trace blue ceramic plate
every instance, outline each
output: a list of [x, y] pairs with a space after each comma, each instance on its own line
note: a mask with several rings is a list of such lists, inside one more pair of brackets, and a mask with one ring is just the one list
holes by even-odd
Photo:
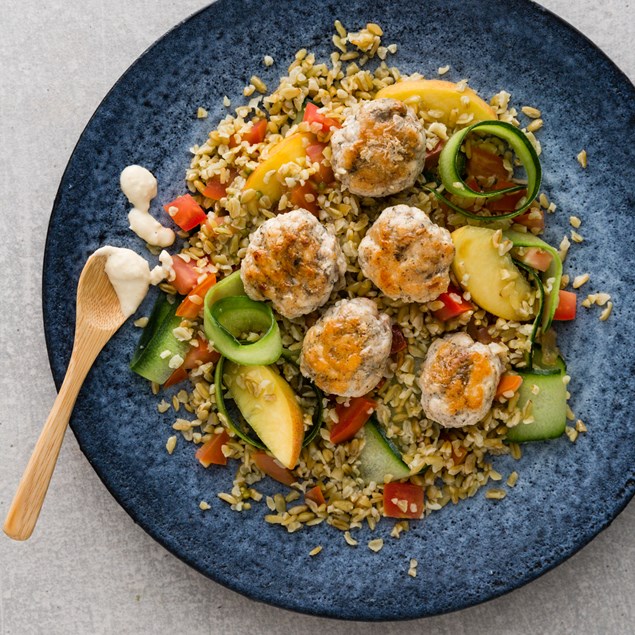
[[[327, 57], [335, 17], [353, 31], [371, 21], [382, 24], [386, 41], [400, 44], [395, 63], [406, 71], [435, 76], [437, 68], [449, 63], [451, 80], [467, 77], [482, 96], [509, 89], [517, 106], [535, 105], [543, 111], [546, 123], [541, 133], [544, 189], [559, 207], [549, 219], [548, 239], [556, 245], [569, 230], [568, 215], [580, 215], [585, 243], [573, 249], [565, 268], [572, 273], [591, 272], [585, 291], [609, 291], [616, 303], [609, 322], [598, 321], [599, 309], [580, 309], [576, 322], [559, 324], [560, 342], [569, 364], [573, 408], [590, 429], [573, 446], [567, 438], [526, 446], [519, 464], [507, 457], [495, 461], [500, 472], [520, 471], [518, 485], [499, 503], [479, 495], [426, 518], [398, 540], [389, 537], [392, 521], [383, 521], [372, 537], [383, 536], [387, 546], [377, 555], [364, 546], [371, 534], [359, 531], [359, 548], [347, 547], [340, 532], [323, 525], [291, 535], [264, 522], [264, 504], [238, 515], [214, 495], [230, 489], [234, 467], [205, 471], [193, 458], [194, 446], [180, 441], [172, 457], [164, 449], [172, 418], [158, 414], [148, 384], [126, 368], [140, 333], [129, 321], [103, 351], [82, 391], [71, 424], [82, 449], [107, 487], [135, 521], [172, 553], [211, 578], [254, 599], [301, 612], [348, 619], [389, 620], [434, 615], [482, 602], [525, 584], [569, 557], [609, 524], [632, 497], [635, 487], [635, 424], [633, 419], [635, 282], [631, 263], [635, 248], [635, 218], [632, 213], [634, 88], [626, 78], [591, 42], [550, 13], [527, 1], [439, 0], [304, 2], [244, 1], [221, 0], [177, 26], [136, 61], [105, 98], [81, 136], [64, 175], [53, 210], [44, 259], [44, 308], [46, 337], [55, 383], [60, 386], [72, 346], [75, 285], [86, 257], [104, 242], [143, 251], [143, 246], [127, 227], [127, 205], [118, 187], [119, 171], [128, 164], [141, 163], [157, 174], [162, 202], [183, 192], [189, 147], [202, 140], [225, 111], [220, 105], [225, 94], [240, 103], [244, 84], [255, 71], [272, 86], [298, 49], [305, 47]], [[590, 167], [582, 171], [575, 158], [585, 147]], [[407, 576], [410, 557], [419, 561], [417, 578]], [[265, 70], [261, 58], [271, 53], [277, 64]], [[209, 109], [209, 119], [196, 120], [197, 106]], [[155, 297], [151, 294], [139, 313], [146, 315]], [[213, 508], [204, 514], [197, 507], [204, 498]], [[324, 547], [318, 558], [307, 555], [318, 544]], [[278, 489], [267, 483], [261, 488], [268, 493]]]

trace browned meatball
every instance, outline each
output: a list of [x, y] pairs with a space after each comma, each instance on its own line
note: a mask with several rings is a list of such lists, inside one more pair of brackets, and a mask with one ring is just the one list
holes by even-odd
[[302, 208], [267, 220], [252, 234], [246, 255], [241, 264], [241, 276], [247, 295], [254, 300], [269, 300], [280, 314], [291, 319], [310, 313], [327, 302], [333, 289], [341, 283], [346, 269], [346, 261], [336, 238], [309, 212]]
[[419, 381], [422, 392], [421, 404], [427, 417], [445, 427], [459, 427], [473, 425], [483, 419], [491, 407], [503, 368], [502, 363], [491, 345], [486, 345], [476, 342], [466, 333], [457, 333], [435, 341], [430, 347], [423, 365]]
[[425, 159], [425, 133], [414, 112], [401, 101], [390, 99], [379, 99], [359, 104], [347, 117], [342, 127], [334, 132], [331, 138], [332, 162], [335, 176], [349, 191], [360, 196], [381, 197], [396, 193], [413, 185], [422, 170]]
[[362, 272], [388, 297], [406, 302], [430, 302], [447, 290], [450, 281], [449, 271], [454, 255], [454, 248], [450, 233], [445, 229], [433, 223], [421, 209], [404, 205], [398, 205], [384, 210], [361, 241], [358, 252], [359, 261]]
[[313, 380], [316, 385], [329, 394], [351, 397], [362, 396], [375, 387], [384, 374], [390, 353], [392, 341], [391, 321], [387, 315], [379, 313], [376, 305], [370, 300], [363, 298], [357, 298], [350, 300], [342, 300], [330, 308], [315, 325], [308, 330], [303, 343], [300, 361], [300, 368], [303, 375]]

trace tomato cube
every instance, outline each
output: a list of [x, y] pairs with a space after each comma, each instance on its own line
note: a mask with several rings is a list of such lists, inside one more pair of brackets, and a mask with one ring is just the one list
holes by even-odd
[[206, 220], [207, 216], [203, 209], [189, 193], [182, 196], [165, 205], [164, 208], [171, 218], [179, 227], [185, 231], [189, 231]]
[[577, 293], [561, 290], [559, 292], [559, 299], [557, 308], [554, 315], [554, 320], [563, 321], [569, 321], [575, 319], [576, 315], [576, 309]]
[[384, 516], [394, 518], [418, 519], [423, 516], [424, 508], [424, 492], [423, 487], [408, 483], [393, 482], [385, 484], [383, 494], [384, 512]]
[[341, 443], [352, 439], [355, 435], [366, 423], [377, 406], [377, 402], [366, 396], [351, 398], [348, 406], [338, 404], [336, 410], [338, 417], [338, 422], [333, 427], [330, 432], [330, 441], [334, 444]]
[[433, 311], [434, 316], [441, 321], [447, 321], [456, 317], [466, 312], [474, 309], [472, 303], [464, 299], [459, 291], [454, 286], [450, 285], [447, 292], [441, 293], [436, 300], [443, 302], [443, 307]]
[[213, 464], [218, 465], [227, 465], [227, 457], [223, 454], [222, 449], [223, 445], [226, 445], [229, 440], [229, 434], [224, 430], [219, 434], [215, 435], [212, 439], [201, 446], [195, 453], [195, 458], [206, 468]]

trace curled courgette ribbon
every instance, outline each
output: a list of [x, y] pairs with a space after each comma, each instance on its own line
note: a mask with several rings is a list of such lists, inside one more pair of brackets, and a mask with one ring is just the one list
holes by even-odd
[[[211, 307], [205, 306], [205, 331], [207, 336], [221, 354], [236, 363], [244, 365], [267, 365], [277, 362], [282, 352], [282, 342], [279, 328], [271, 308], [264, 303], [256, 302], [244, 295], [219, 299]], [[248, 342], [238, 339], [241, 333], [262, 332], [260, 338], [253, 342]]]
[[[244, 365], [268, 365], [276, 362], [282, 353], [282, 341], [279, 328], [270, 305], [252, 300], [245, 295], [239, 272], [235, 272], [216, 285], [206, 294], [204, 310], [204, 329], [207, 337], [221, 354], [236, 363]], [[260, 338], [252, 343], [238, 339], [242, 333], [261, 332]]]
[[512, 230], [507, 230], [502, 235], [518, 248], [535, 248], [548, 252], [551, 256], [551, 262], [547, 270], [540, 275], [537, 271], [515, 259], [515, 265], [525, 271], [529, 277], [533, 279], [539, 291], [539, 305], [530, 337], [530, 349], [527, 356], [527, 368], [536, 372], [544, 372], [534, 369], [534, 356], [537, 346], [538, 333], [544, 334], [548, 331], [552, 324], [559, 300], [559, 293], [563, 267], [562, 261], [557, 250], [538, 237], [530, 233], [523, 233]]
[[[517, 209], [508, 213], [495, 215], [496, 219], [512, 218], [521, 214], [527, 210], [538, 194], [542, 178], [541, 166], [536, 151], [525, 134], [521, 130], [506, 122], [493, 120], [494, 121], [481, 121], [455, 133], [444, 147], [439, 157], [439, 175], [446, 192], [468, 199], [490, 199], [527, 188], [527, 192], [524, 203]], [[479, 191], [471, 189], [461, 176], [462, 155], [461, 146], [469, 134], [476, 131], [496, 137], [506, 142], [515, 153], [525, 170], [527, 177], [527, 185], [517, 185], [497, 190]], [[451, 209], [467, 217], [479, 220], [491, 218], [470, 211], [458, 206], [436, 189], [427, 188], [432, 192]]]

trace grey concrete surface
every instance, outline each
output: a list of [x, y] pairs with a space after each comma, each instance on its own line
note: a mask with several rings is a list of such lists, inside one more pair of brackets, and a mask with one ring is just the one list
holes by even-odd
[[[4, 634], [175, 633], [307, 633], [336, 634], [420, 632], [451, 634], [625, 634], [635, 632], [635, 502], [604, 532], [572, 559], [528, 586], [489, 603], [453, 614], [405, 624], [345, 623], [297, 615], [250, 601], [204, 578], [173, 557], [136, 526], [105, 490], [70, 434], [66, 438], [36, 533], [30, 541], [19, 545], [0, 535], [0, 632]], [[3, 274], [0, 327], [2, 366], [0, 383], [0, 515], [3, 519], [20, 476], [55, 394], [46, 355], [41, 318], [41, 262], [48, 219], [59, 180], [77, 138], [102, 97], [138, 54], [175, 23], [206, 4], [205, 0], [136, 0], [48, 0], [0, 1], [0, 261]], [[588, 35], [633, 79], [635, 75], [635, 13], [632, 0], [545, 0], [541, 3]]]

